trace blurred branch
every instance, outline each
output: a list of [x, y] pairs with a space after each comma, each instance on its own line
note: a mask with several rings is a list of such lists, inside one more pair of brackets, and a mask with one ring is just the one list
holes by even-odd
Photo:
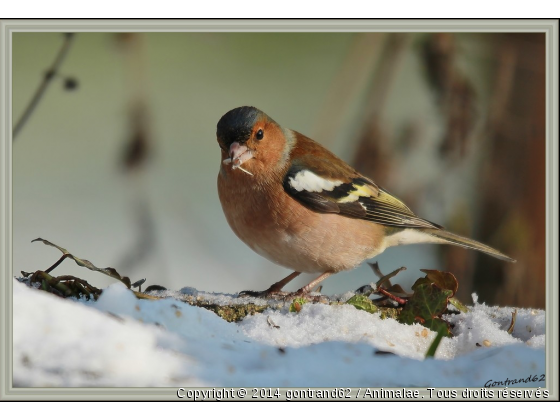
[[52, 65], [45, 73], [42, 81], [27, 107], [18, 121], [13, 130], [12, 140], [14, 141], [17, 136], [30, 117], [46, 91], [46, 90], [56, 75], [70, 48], [74, 34], [72, 33], [64, 33], [64, 41]]
[[388, 34], [382, 33], [363, 33], [355, 35], [347, 53], [334, 79], [330, 85], [316, 119], [315, 128], [311, 137], [317, 139], [324, 145], [328, 147], [335, 143], [340, 130], [344, 123], [345, 114], [349, 112], [354, 103], [360, 98], [360, 93], [371, 81], [372, 75], [381, 55], [383, 43]]
[[496, 65], [496, 73], [494, 89], [491, 99], [488, 121], [486, 127], [487, 133], [484, 134], [489, 138], [497, 134], [504, 121], [507, 121], [507, 108], [514, 86], [515, 69], [520, 65], [518, 54], [511, 42], [502, 42], [498, 48], [496, 54], [498, 58]]
[[[436, 93], [441, 111], [446, 120], [445, 132], [440, 147], [440, 154], [447, 158], [457, 158], [465, 155], [477, 119], [476, 100], [476, 94], [472, 83], [469, 79], [469, 75], [464, 73], [456, 64], [457, 60], [456, 35], [448, 33], [437, 33], [429, 36], [423, 48], [423, 56], [428, 80]], [[459, 152], [452, 156], [451, 152]]]
[[352, 162], [355, 168], [365, 175], [374, 178], [383, 185], [386, 181], [392, 158], [392, 152], [388, 149], [389, 142], [383, 128], [382, 116], [397, 76], [402, 66], [404, 55], [412, 39], [410, 35], [397, 33], [386, 37], [384, 46], [380, 56], [378, 68], [372, 74], [367, 94], [360, 118], [361, 129], [358, 135], [357, 145]]
[[[470, 144], [476, 139], [473, 135], [477, 120], [477, 110], [480, 100], [475, 93], [476, 86], [472, 82], [473, 74], [460, 66], [461, 59], [465, 57], [465, 51], [455, 33], [433, 33], [426, 37], [421, 47], [421, 56], [423, 69], [441, 120], [441, 133], [438, 140], [439, 154], [433, 161], [445, 165], [444, 171], [449, 175], [448, 184], [461, 185], [457, 174], [461, 165], [465, 168]], [[455, 272], [467, 287], [460, 290], [460, 298], [467, 299], [472, 292], [472, 279], [475, 255], [461, 247], [440, 247], [437, 252], [441, 255], [447, 271]], [[477, 197], [468, 194], [453, 203], [444, 223], [448, 229], [467, 236], [472, 236], [473, 222], [469, 204], [477, 202]], [[436, 191], [441, 189], [440, 184], [438, 180], [432, 187]], [[473, 177], [474, 165], [466, 173]]]
[[124, 271], [131, 271], [139, 264], [147, 259], [154, 254], [157, 242], [156, 226], [148, 198], [138, 194], [133, 205], [130, 214], [134, 219], [136, 230], [136, 236], [131, 247], [120, 257], [119, 262], [115, 265], [119, 267]]
[[161, 267], [159, 272], [164, 278], [165, 266], [158, 252], [158, 234], [145, 176], [149, 167], [149, 163], [155, 155], [155, 141], [151, 128], [151, 109], [148, 91], [149, 81], [147, 70], [146, 42], [143, 35], [135, 33], [124, 33], [115, 35], [115, 40], [122, 54], [127, 93], [129, 126], [128, 135], [124, 139], [122, 151], [119, 157], [118, 166], [130, 183], [127, 189], [131, 191], [131, 209], [130, 214], [134, 219], [135, 229], [135, 237], [132, 244], [120, 258], [118, 266], [125, 270], [133, 270], [150, 258], [159, 258]]
[[147, 92], [148, 80], [146, 73], [147, 62], [145, 41], [141, 34], [129, 33], [125, 34], [117, 34], [115, 39], [122, 52], [123, 57], [128, 104], [128, 111], [130, 125], [129, 134], [124, 142], [123, 151], [119, 160], [119, 165], [126, 173], [131, 174], [145, 169], [145, 165], [154, 154], [154, 140], [150, 128], [151, 117], [149, 96]]
[[474, 284], [481, 300], [488, 303], [533, 307], [545, 307], [546, 253], [546, 191], [545, 187], [546, 135], [546, 40], [543, 34], [518, 33], [501, 35], [495, 44], [495, 63], [494, 90], [490, 104], [489, 116], [484, 134], [487, 155], [481, 173], [479, 193], [480, 211], [483, 216], [479, 239], [494, 246], [517, 259], [518, 263], [505, 265], [492, 260], [477, 258], [475, 269]]
[[380, 64], [378, 68], [370, 86], [368, 98], [364, 109], [365, 113], [364, 117], [367, 121], [372, 117], [380, 117], [386, 107], [387, 101], [394, 86], [395, 80], [402, 66], [402, 60], [412, 38], [410, 34], [402, 33], [394, 33], [387, 37], [383, 52], [381, 57]]

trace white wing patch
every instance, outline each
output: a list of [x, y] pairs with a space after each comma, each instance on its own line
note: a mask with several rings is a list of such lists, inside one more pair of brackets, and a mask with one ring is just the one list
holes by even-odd
[[310, 192], [333, 191], [335, 187], [339, 186], [344, 182], [340, 181], [333, 181], [322, 178], [318, 176], [312, 172], [308, 170], [302, 170], [297, 173], [294, 177], [290, 177], [289, 182], [290, 186], [299, 192], [304, 190]]

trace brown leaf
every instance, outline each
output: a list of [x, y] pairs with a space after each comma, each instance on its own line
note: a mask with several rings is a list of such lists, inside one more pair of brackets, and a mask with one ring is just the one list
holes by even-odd
[[405, 298], [409, 298], [414, 294], [406, 292], [399, 284], [395, 284], [385, 289], [393, 295], [398, 297]]
[[79, 266], [85, 267], [93, 271], [101, 272], [102, 273], [113, 278], [117, 279], [122, 282], [130, 289], [131, 287], [131, 282], [129, 278], [125, 276], [121, 276], [115, 269], [110, 267], [104, 268], [99, 268], [94, 265], [90, 261], [76, 257], [69, 252], [65, 249], [47, 240], [40, 238], [33, 240], [32, 242], [40, 241], [47, 245], [54, 247], [61, 251], [65, 257], [73, 259]]
[[445, 272], [437, 270], [421, 269], [421, 271], [427, 274], [425, 278], [419, 279], [416, 283], [417, 285], [424, 284], [428, 284], [432, 283], [445, 290], [452, 290], [450, 297], [454, 296], [458, 289], [458, 282], [453, 274], [449, 272]]

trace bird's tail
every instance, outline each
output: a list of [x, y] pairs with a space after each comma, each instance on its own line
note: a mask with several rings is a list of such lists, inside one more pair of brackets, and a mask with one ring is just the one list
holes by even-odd
[[437, 238], [443, 240], [443, 242], [460, 246], [465, 248], [477, 250], [502, 260], [510, 262], [515, 262], [515, 260], [495, 249], [479, 242], [444, 230], [434, 229], [422, 229], [422, 231], [429, 235]]

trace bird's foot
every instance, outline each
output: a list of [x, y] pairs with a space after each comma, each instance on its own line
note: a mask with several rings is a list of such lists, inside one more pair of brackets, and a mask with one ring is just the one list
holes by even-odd
[[294, 272], [271, 286], [266, 290], [261, 292], [251, 291], [243, 291], [239, 293], [238, 297], [255, 297], [267, 299], [273, 299], [286, 301], [292, 301], [297, 298], [304, 298], [308, 301], [313, 302], [321, 302], [326, 299], [323, 295], [311, 295], [312, 291], [326, 278], [332, 274], [332, 272], [325, 272], [305, 286], [296, 291], [291, 293], [283, 292], [282, 289], [285, 285], [299, 275], [301, 272]]
[[300, 272], [294, 272], [287, 276], [283, 279], [275, 283], [268, 288], [264, 291], [243, 291], [238, 294], [239, 297], [256, 297], [266, 299], [283, 299], [288, 293], [282, 291], [282, 288], [288, 283], [300, 274]]

